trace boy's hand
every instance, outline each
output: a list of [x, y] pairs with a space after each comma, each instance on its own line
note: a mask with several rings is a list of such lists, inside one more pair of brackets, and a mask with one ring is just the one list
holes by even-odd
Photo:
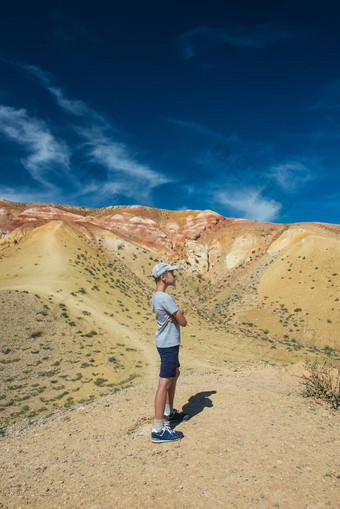
[[173, 319], [180, 325], [185, 327], [187, 324], [186, 318], [184, 316], [184, 310], [182, 309], [178, 309], [178, 311], [172, 315]]

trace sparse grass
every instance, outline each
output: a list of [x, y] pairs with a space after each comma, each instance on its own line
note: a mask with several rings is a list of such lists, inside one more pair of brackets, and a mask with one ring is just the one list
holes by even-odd
[[0, 360], [0, 363], [3, 364], [9, 364], [18, 362], [22, 359], [16, 358], [15, 359], [11, 359], [7, 360], [4, 359]]
[[91, 330], [91, 331], [83, 336], [87, 337], [91, 337], [97, 335], [97, 332], [93, 330]]
[[40, 408], [36, 410], [31, 412], [28, 416], [28, 418], [32, 419], [33, 418], [40, 414], [40, 413], [44, 412], [48, 410], [47, 407], [40, 407]]
[[54, 370], [42, 372], [40, 372], [39, 371], [38, 376], [43, 377], [51, 377], [59, 373], [59, 370], [57, 369]]
[[340, 367], [336, 370], [325, 365], [319, 365], [316, 361], [311, 364], [307, 363], [305, 366], [309, 374], [302, 375], [302, 380], [303, 388], [302, 395], [305, 397], [310, 397], [330, 403], [335, 410], [340, 406]]
[[41, 331], [38, 331], [31, 333], [30, 338], [33, 338], [31, 339], [41, 337], [43, 334], [43, 332]]

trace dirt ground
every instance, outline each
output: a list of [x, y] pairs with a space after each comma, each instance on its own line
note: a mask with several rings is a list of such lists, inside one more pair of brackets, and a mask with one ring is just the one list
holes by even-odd
[[178, 383], [177, 406], [190, 414], [190, 420], [178, 427], [186, 436], [179, 442], [168, 444], [153, 444], [150, 439], [154, 396], [157, 380], [123, 390], [113, 395], [100, 398], [88, 405], [65, 411], [31, 425], [24, 421], [9, 428], [1, 439], [0, 478], [0, 508], [87, 508], [92, 509], [162, 507], [204, 508], [209, 507], [244, 508], [338, 508], [340, 504], [339, 437], [339, 412], [301, 397], [297, 368], [260, 364], [234, 365], [219, 369], [202, 372], [184, 371]]

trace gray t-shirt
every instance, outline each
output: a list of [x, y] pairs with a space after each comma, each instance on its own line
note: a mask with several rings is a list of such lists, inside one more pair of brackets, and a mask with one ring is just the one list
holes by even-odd
[[161, 348], [165, 348], [180, 345], [180, 326], [175, 322], [169, 322], [169, 316], [177, 312], [178, 308], [170, 294], [163, 292], [155, 292], [152, 297], [152, 306], [158, 326], [155, 336], [156, 346]]

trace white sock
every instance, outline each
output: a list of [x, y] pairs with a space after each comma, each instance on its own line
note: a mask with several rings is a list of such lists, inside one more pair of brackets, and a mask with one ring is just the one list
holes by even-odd
[[165, 406], [165, 412], [164, 412], [166, 416], [170, 416], [172, 414], [173, 410], [173, 405], [167, 404]]
[[160, 433], [162, 431], [164, 423], [163, 424], [163, 419], [154, 419], [154, 423], [152, 431], [158, 433]]

